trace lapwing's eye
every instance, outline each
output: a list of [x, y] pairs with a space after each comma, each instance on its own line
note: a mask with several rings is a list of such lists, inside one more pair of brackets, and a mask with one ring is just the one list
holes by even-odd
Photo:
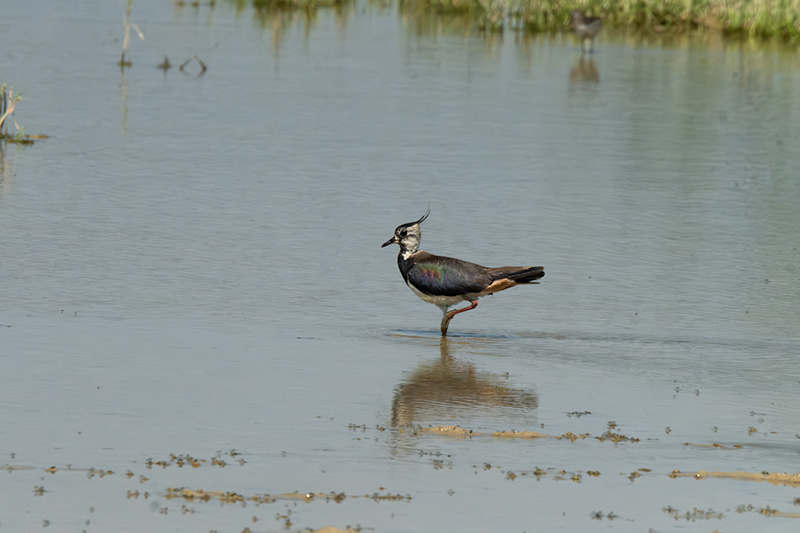
[[401, 229], [400, 236], [402, 237], [406, 237], [407, 235], [407, 230], [403, 229], [402, 231]]

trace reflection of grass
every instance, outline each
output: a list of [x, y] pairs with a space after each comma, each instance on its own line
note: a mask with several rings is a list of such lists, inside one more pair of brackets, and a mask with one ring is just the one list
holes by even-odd
[[237, 10], [241, 11], [248, 3], [258, 11], [263, 11], [282, 8], [287, 9], [312, 9], [316, 7], [325, 7], [338, 6], [348, 2], [348, 0], [229, 0], [229, 3], [233, 4]]
[[276, 45], [279, 41], [283, 30], [292, 26], [298, 22], [306, 24], [307, 29], [314, 19], [319, 8], [333, 9], [338, 21], [355, 5], [355, 0], [227, 0], [228, 4], [232, 6], [238, 15], [246, 9], [253, 9], [255, 17], [262, 27], [274, 29], [273, 39]]

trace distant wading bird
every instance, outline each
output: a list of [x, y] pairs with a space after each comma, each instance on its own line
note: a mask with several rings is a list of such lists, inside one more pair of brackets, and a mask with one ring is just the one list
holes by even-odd
[[[398, 265], [404, 280], [414, 293], [423, 300], [439, 307], [444, 314], [441, 324], [441, 336], [446, 336], [449, 324], [455, 315], [475, 308], [478, 304], [478, 298], [521, 284], [533, 283], [544, 276], [544, 266], [524, 267], [509, 267], [489, 268], [473, 263], [453, 258], [433, 255], [419, 249], [421, 237], [421, 223], [430, 215], [429, 211], [417, 221], [404, 224], [397, 227], [392, 238], [385, 242], [382, 247], [395, 243], [399, 244]], [[470, 302], [467, 307], [447, 312], [449, 308], [462, 301]]]
[[594, 38], [598, 33], [602, 26], [601, 18], [597, 17], [587, 17], [577, 10], [571, 11], [571, 25], [580, 42], [582, 53], [585, 53], [585, 40], [590, 39], [590, 47], [589, 52], [593, 53]]

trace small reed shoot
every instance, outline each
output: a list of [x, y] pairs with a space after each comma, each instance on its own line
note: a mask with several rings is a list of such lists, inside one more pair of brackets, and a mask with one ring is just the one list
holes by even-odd
[[[14, 117], [14, 112], [17, 104], [23, 100], [21, 94], [14, 96], [13, 88], [3, 83], [0, 86], [0, 141], [21, 144], [33, 144], [35, 139], [46, 139], [47, 135], [28, 135], [24, 133], [24, 128], [21, 128]], [[18, 133], [12, 135], [8, 133], [8, 120], [10, 117]]]
[[130, 17], [132, 6], [132, 0], [128, 0], [124, 24], [124, 30], [123, 47], [120, 61], [116, 64], [122, 69], [126, 67], [131, 67], [132, 63], [129, 52], [130, 44], [130, 29], [133, 28], [141, 40], [144, 41], [144, 35], [137, 25], [131, 22]]

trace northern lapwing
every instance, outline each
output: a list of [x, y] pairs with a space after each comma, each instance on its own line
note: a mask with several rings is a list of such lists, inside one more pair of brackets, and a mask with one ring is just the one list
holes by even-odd
[[602, 27], [602, 22], [600, 17], [590, 17], [584, 16], [578, 9], [571, 11], [571, 25], [580, 42], [582, 54], [585, 53], [585, 43], [586, 39], [590, 39], [590, 48], [589, 53], [593, 52], [594, 39]]
[[[509, 267], [489, 268], [473, 263], [453, 258], [434, 255], [419, 249], [421, 237], [421, 223], [431, 214], [429, 209], [424, 216], [416, 221], [404, 224], [397, 227], [392, 238], [385, 242], [382, 247], [395, 243], [399, 244], [398, 265], [404, 280], [414, 293], [423, 300], [439, 307], [444, 314], [441, 324], [441, 336], [446, 336], [449, 324], [455, 315], [475, 308], [478, 304], [478, 298], [521, 284], [533, 283], [544, 276], [544, 266], [524, 267]], [[448, 312], [449, 308], [463, 301], [469, 302], [468, 306]]]

